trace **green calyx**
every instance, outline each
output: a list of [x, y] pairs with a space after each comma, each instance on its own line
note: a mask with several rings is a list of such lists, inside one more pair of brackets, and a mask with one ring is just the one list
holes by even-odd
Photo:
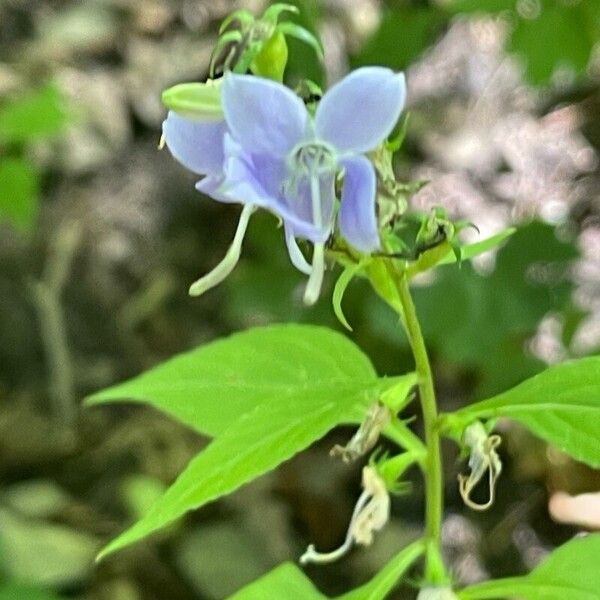
[[284, 73], [288, 58], [288, 49], [284, 34], [279, 31], [275, 31], [273, 35], [265, 42], [260, 51], [254, 59], [250, 66], [251, 70], [254, 74], [281, 82], [283, 79]]
[[256, 75], [272, 79], [278, 81], [282, 81], [288, 58], [288, 51], [286, 37], [293, 37], [309, 45], [322, 57], [322, 46], [314, 35], [303, 27], [290, 21], [280, 21], [280, 17], [285, 13], [299, 14], [298, 7], [291, 5], [278, 3], [269, 7], [260, 18], [256, 18], [247, 10], [236, 11], [227, 17], [220, 26], [218, 41], [213, 52], [210, 67], [210, 76], [214, 77], [219, 73], [230, 71], [237, 73], [245, 73], [249, 71]]

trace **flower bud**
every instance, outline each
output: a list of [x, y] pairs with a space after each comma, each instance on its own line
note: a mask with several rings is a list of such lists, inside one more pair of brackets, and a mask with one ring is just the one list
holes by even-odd
[[264, 44], [261, 50], [254, 60], [251, 65], [251, 69], [254, 74], [281, 82], [282, 81], [288, 58], [288, 49], [284, 34], [279, 31], [276, 31]]
[[223, 119], [223, 113], [220, 94], [221, 80], [209, 80], [205, 83], [194, 82], [179, 84], [165, 90], [162, 94], [162, 101], [165, 106], [179, 115], [193, 120], [206, 121], [219, 121]]

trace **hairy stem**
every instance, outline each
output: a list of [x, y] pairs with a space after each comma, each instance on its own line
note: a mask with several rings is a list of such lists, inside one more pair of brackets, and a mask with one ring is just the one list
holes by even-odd
[[400, 275], [395, 278], [399, 297], [403, 308], [403, 320], [415, 361], [418, 378], [419, 395], [423, 414], [427, 452], [424, 471], [426, 482], [426, 565], [425, 576], [428, 583], [436, 585], [446, 583], [448, 579], [441, 556], [441, 531], [443, 511], [443, 474], [439, 432], [436, 427], [438, 412], [431, 368], [424, 340], [406, 277]]

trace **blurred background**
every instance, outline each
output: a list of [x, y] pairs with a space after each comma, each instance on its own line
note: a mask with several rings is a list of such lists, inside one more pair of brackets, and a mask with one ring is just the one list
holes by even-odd
[[[348, 466], [328, 458], [328, 449], [353, 433], [341, 428], [276, 471], [227, 498], [194, 513], [154, 538], [94, 565], [94, 555], [103, 544], [140, 516], [208, 440], [146, 407], [125, 405], [81, 410], [84, 395], [138, 373], [177, 353], [229, 332], [274, 321], [314, 322], [339, 328], [329, 301], [333, 275], [316, 307], [307, 310], [301, 303], [303, 279], [290, 265], [275, 217], [262, 213], [252, 220], [240, 264], [228, 282], [197, 300], [187, 297], [187, 285], [220, 261], [233, 235], [240, 209], [203, 198], [194, 189], [194, 176], [157, 148], [164, 111], [159, 92], [178, 81], [204, 80], [219, 23], [235, 7], [261, 11], [266, 3], [213, 0], [0, 0], [0, 599], [219, 600], [284, 560], [296, 560], [310, 540], [323, 550], [337, 546], [343, 538], [360, 483], [360, 465]], [[596, 0], [303, 0], [299, 22], [322, 36], [326, 59], [321, 66], [307, 47], [290, 43], [289, 84], [304, 76], [331, 85], [352, 67], [377, 63], [407, 71], [411, 122], [395, 168], [402, 179], [431, 181], [413, 200], [416, 207], [444, 206], [452, 216], [471, 219], [482, 232], [468, 231], [468, 240], [481, 239], [513, 223], [520, 228], [506, 247], [471, 264], [443, 268], [420, 282], [415, 294], [434, 363], [442, 408], [448, 410], [509, 387], [554, 362], [600, 351], [600, 2]], [[501, 423], [503, 472], [495, 506], [487, 513], [477, 514], [462, 506], [455, 477], [464, 467], [451, 444], [446, 452], [447, 510], [443, 529], [448, 559], [460, 583], [526, 571], [582, 528], [600, 528], [597, 498], [577, 495], [600, 490], [600, 474], [570, 460], [513, 424]], [[422, 483], [415, 471], [413, 493], [394, 499], [394, 519], [369, 549], [358, 549], [338, 564], [307, 570], [323, 592], [335, 595], [367, 580], [400, 546], [418, 535], [422, 521]], [[354, 282], [343, 301], [357, 343], [370, 354], [380, 373], [398, 374], [411, 368], [410, 353], [392, 314], [364, 284]], [[415, 598], [410, 583], [398, 591], [397, 598]]]

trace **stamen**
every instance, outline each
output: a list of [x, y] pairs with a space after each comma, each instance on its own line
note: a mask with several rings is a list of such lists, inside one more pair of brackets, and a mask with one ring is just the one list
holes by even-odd
[[314, 243], [312, 268], [303, 298], [304, 303], [309, 306], [315, 304], [319, 297], [322, 285], [325, 267], [324, 256], [324, 243]]
[[256, 208], [253, 204], [246, 204], [242, 211], [233, 241], [222, 261], [211, 271], [207, 274], [199, 279], [190, 286], [189, 291], [190, 296], [198, 297], [220, 283], [233, 271], [239, 260], [242, 248], [242, 244], [247, 228], [249, 220]]
[[[308, 305], [313, 305], [318, 299], [322, 285], [325, 267], [324, 254], [324, 245], [322, 242], [314, 243], [312, 270], [307, 285], [304, 296], [304, 303]], [[319, 170], [317, 166], [313, 166], [310, 173], [310, 182], [312, 209], [313, 224], [319, 231], [322, 227], [322, 214], [320, 181]]]

